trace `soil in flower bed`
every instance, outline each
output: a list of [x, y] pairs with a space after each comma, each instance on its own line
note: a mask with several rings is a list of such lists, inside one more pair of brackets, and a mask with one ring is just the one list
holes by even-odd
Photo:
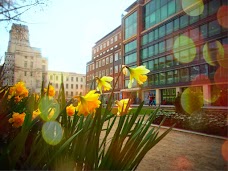
[[167, 112], [165, 113], [161, 111], [159, 112], [157, 117], [154, 121], [153, 123], [156, 124], [160, 124], [160, 123], [165, 116], [167, 117], [162, 125], [165, 126], [169, 126], [169, 127], [175, 124], [174, 128], [177, 128], [192, 131], [214, 135], [219, 136], [228, 137], [228, 114], [227, 110], [212, 111], [208, 110], [201, 110], [195, 112], [191, 114], [184, 114], [172, 112]]

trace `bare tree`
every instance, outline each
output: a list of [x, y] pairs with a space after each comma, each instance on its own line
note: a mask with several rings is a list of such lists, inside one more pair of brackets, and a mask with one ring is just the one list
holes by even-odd
[[49, 0], [0, 0], [0, 22], [7, 21], [15, 21], [24, 22], [26, 21], [22, 21], [20, 17], [29, 10], [34, 9], [42, 11], [47, 5]]

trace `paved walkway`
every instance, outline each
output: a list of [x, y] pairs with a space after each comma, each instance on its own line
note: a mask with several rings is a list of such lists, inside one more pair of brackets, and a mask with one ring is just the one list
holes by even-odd
[[[221, 170], [228, 171], [228, 162], [223, 159], [222, 152], [222, 145], [228, 140], [213, 137], [209, 137], [201, 135], [198, 135], [190, 133], [172, 130], [169, 134], [150, 150], [141, 162], [137, 169], [138, 171], [143, 170], [160, 170], [164, 171], [177, 170], [186, 170], [207, 171], [212, 171]], [[163, 128], [159, 131], [163, 132], [166, 128]], [[226, 151], [228, 154], [228, 146], [226, 146]]]

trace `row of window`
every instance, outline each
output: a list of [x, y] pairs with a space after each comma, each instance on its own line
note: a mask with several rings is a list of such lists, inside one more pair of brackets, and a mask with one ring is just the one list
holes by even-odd
[[209, 66], [209, 68], [207, 64], [203, 64], [201, 65], [194, 66], [187, 68], [183, 68], [175, 70], [168, 71], [150, 75], [148, 75], [148, 81], [143, 85], [146, 86], [161, 85], [177, 83], [193, 81], [196, 77], [201, 77], [199, 78], [202, 82], [205, 78], [205, 76], [208, 76], [209, 78], [213, 78], [215, 72], [217, 67], [211, 66]]
[[93, 51], [94, 54], [107, 47], [110, 45], [111, 45], [119, 39], [117, 38], [121, 39], [121, 33], [119, 33], [113, 37], [102, 44], [94, 48]]
[[[113, 72], [113, 67], [106, 68], [105, 70], [101, 70], [96, 72], [95, 75], [96, 77], [97, 75], [100, 79], [102, 76], [109, 76], [109, 75], [113, 76], [111, 75], [116, 74], [120, 71], [121, 71], [121, 67], [123, 66], [119, 65], [115, 65], [114, 68], [114, 73]], [[92, 74], [88, 74], [87, 77], [87, 81], [93, 80], [94, 79], [94, 75]]]
[[[176, 35], [175, 38], [172, 38], [172, 37], [168, 39], [155, 44], [141, 50], [141, 59], [144, 60], [158, 54], [163, 53], [167, 51], [167, 52], [173, 49], [174, 39], [178, 37]], [[203, 50], [205, 46], [205, 44], [203, 45], [192, 46], [191, 48], [187, 47], [186, 48], [188, 49], [179, 49], [179, 51], [175, 52], [175, 57], [177, 58], [178, 56], [182, 58], [182, 60], [185, 56], [187, 62], [188, 61], [189, 61], [191, 57], [196, 53], [196, 60], [197, 60], [201, 57], [199, 56], [203, 56]], [[188, 37], [192, 37], [192, 40], [195, 41], [200, 41], [200, 30], [202, 34], [206, 34], [207, 27], [203, 27], [207, 25], [207, 24], [206, 24], [198, 28], [198, 27], [194, 29], [189, 32], [184, 33], [184, 35]], [[213, 53], [213, 51], [216, 51], [216, 42], [218, 41], [214, 41], [208, 43], [210, 53]], [[228, 44], [228, 39], [227, 37], [220, 40], [217, 40], [222, 42], [222, 44]], [[216, 34], [219, 34], [220, 32], [219, 28], [218, 26], [216, 30]], [[188, 42], [186, 42], [186, 43], [182, 41], [182, 42], [178, 44], [184, 44], [188, 45]], [[190, 40], [191, 39], [186, 39], [186, 41]], [[211, 22], [212, 23], [215, 21]], [[210, 25], [210, 23], [208, 24], [209, 25]]]
[[[96, 56], [92, 57], [95, 59], [96, 58], [99, 58], [97, 57], [104, 55], [107, 51], [107, 53], [112, 50], [118, 48], [118, 45], [114, 45], [116, 46], [114, 46], [109, 49], [107, 49], [107, 50], [102, 52]], [[121, 42], [119, 45], [120, 46], [121, 46]]]
[[[100, 67], [102, 67], [108, 64], [113, 63], [113, 55], [110, 56], [96, 61], [96, 69]], [[115, 52], [114, 56], [114, 60], [115, 62], [121, 59], [121, 51], [117, 52]], [[92, 71], [93, 69], [93, 65], [92, 63], [90, 68], [87, 69], [92, 69], [88, 71]]]
[[[60, 78], [61, 80], [61, 76], [60, 76], [53, 74], [54, 75], [50, 75], [49, 77], [51, 81], [59, 81]], [[71, 76], [70, 79], [70, 81], [74, 81], [78, 82], [79, 80], [80, 79], [81, 83], [82, 81], [83, 83], [84, 79], [82, 76], [81, 78]], [[69, 81], [69, 77], [65, 77], [64, 75], [63, 79], [66, 81]]]
[[[219, 53], [219, 49], [222, 48], [218, 46], [219, 39], [218, 41], [213, 41], [207, 44], [207, 50], [206, 52], [205, 50], [206, 48], [205, 47], [206, 45], [200, 45], [193, 48], [189, 48], [188, 50], [181, 51], [174, 54], [170, 54], [153, 59], [149, 61], [143, 62], [142, 64], [151, 70], [155, 70], [159, 69], [168, 68], [174, 66], [179, 65], [179, 61], [178, 61], [177, 57], [181, 57], [181, 61], [183, 62], [186, 61], [186, 63], [190, 63], [187, 61], [191, 61], [193, 58], [193, 62], [194, 61], [204, 60], [206, 58], [207, 61], [208, 59], [207, 53], [208, 54], [210, 55], [210, 61], [214, 61], [218, 60], [217, 57], [220, 52]], [[221, 39], [222, 44], [228, 44], [228, 37]], [[149, 51], [146, 56], [145, 54], [141, 56], [141, 59], [147, 59], [147, 57], [151, 57], [149, 55], [151, 51]], [[196, 50], [196, 54], [195, 55], [194, 50]], [[134, 59], [136, 58], [131, 58]], [[131, 61], [134, 62], [136, 61]]]
[[[144, 18], [145, 16], [144, 25], [145, 29], [147, 29], [158, 23], [159, 23], [181, 10], [181, 4], [180, 0], [175, 0], [167, 1], [162, 5], [160, 7], [160, 3], [159, 0], [154, 0], [145, 5], [144, 8]], [[182, 15], [184, 16], [180, 17], [180, 21], [176, 21], [180, 23], [180, 28], [184, 28], [184, 27], [197, 21], [200, 19], [204, 19], [204, 18], [217, 12], [220, 6], [223, 5], [227, 5], [227, 0], [212, 0], [208, 3], [205, 3], [203, 13], [199, 16], [194, 16]], [[194, 8], [198, 8], [197, 4]]]
[[[83, 85], [81, 83], [80, 85], [76, 84], [75, 85], [73, 84], [65, 84], [65, 88], [68, 89], [79, 89], [80, 86], [80, 89], [83, 89]], [[56, 83], [56, 84], [53, 85], [52, 83], [52, 85], [56, 87], [54, 88], [60, 88], [61, 84]]]
[[[217, 34], [219, 34], [223, 31], [227, 31], [227, 29], [222, 28], [219, 24], [217, 20], [215, 20], [208, 23], [204, 24], [192, 29], [187, 31], [183, 33], [182, 34], [192, 39], [194, 42], [205, 39], [209, 37], [211, 37]], [[176, 31], [173, 26], [174, 26], [176, 20], [174, 21], [172, 21], [154, 30], [147, 34], [142, 37], [142, 45], [146, 45], [148, 43], [152, 42], [157, 39], [169, 34], [172, 34], [172, 37], [168, 39], [167, 39], [165, 43], [168, 49], [171, 49], [173, 44], [174, 39], [172, 38], [175, 38], [179, 35], [174, 35], [173, 32]]]

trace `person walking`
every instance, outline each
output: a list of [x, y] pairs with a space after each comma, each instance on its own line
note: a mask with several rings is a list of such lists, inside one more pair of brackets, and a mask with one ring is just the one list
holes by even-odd
[[155, 95], [153, 93], [152, 95], [151, 98], [152, 96], [152, 101], [151, 106], [155, 105], [156, 107], [155, 99]]
[[149, 91], [148, 100], [149, 98], [149, 106], [152, 106], [152, 102], [153, 100], [152, 95]]

